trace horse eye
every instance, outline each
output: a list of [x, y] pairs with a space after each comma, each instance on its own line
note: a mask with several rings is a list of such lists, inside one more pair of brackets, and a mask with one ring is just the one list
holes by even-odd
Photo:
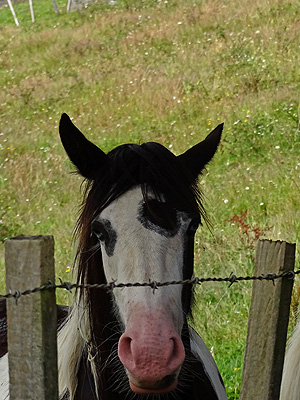
[[190, 235], [194, 235], [196, 232], [199, 226], [200, 222], [198, 219], [194, 219], [196, 220], [192, 220], [189, 225], [187, 230], [187, 234]]
[[93, 221], [92, 223], [91, 230], [92, 234], [94, 234], [97, 238], [98, 240], [103, 242], [107, 240], [108, 238], [108, 234], [104, 226], [101, 222], [97, 221]]

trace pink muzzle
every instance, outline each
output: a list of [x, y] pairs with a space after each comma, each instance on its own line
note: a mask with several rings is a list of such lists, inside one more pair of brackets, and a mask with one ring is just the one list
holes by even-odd
[[127, 372], [131, 389], [138, 394], [160, 394], [173, 391], [176, 387], [180, 370], [185, 358], [185, 352], [183, 344], [180, 337], [168, 320], [164, 320], [149, 316], [146, 320], [144, 315], [142, 319], [134, 318], [136, 325], [132, 320], [130, 326], [121, 337], [119, 341], [118, 351], [119, 357]]

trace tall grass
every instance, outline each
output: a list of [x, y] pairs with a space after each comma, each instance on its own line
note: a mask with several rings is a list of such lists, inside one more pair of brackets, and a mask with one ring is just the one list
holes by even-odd
[[[299, 73], [300, 57], [299, 20], [300, 4], [297, 0], [260, 2], [179, 0], [175, 1], [121, 1], [112, 8], [105, 3], [94, 4], [79, 12], [66, 14], [66, 4], [59, 2], [61, 13], [55, 14], [50, 3], [43, 0], [34, 3], [36, 23], [32, 25], [27, 3], [14, 6], [21, 25], [16, 28], [8, 7], [0, 8], [0, 190], [0, 240], [19, 234], [54, 234], [56, 242], [56, 274], [64, 280], [71, 280], [73, 254], [72, 233], [80, 202], [80, 178], [69, 173], [72, 169], [58, 139], [58, 122], [62, 112], [67, 112], [86, 135], [106, 151], [123, 142], [158, 141], [178, 154], [199, 141], [218, 123], [225, 121], [223, 141], [215, 158], [198, 182], [205, 195], [205, 205], [213, 227], [212, 233], [204, 226], [197, 236], [195, 266], [197, 275], [205, 276], [253, 273], [254, 248], [240, 238], [239, 226], [227, 220], [247, 209], [247, 223], [252, 227], [273, 227], [267, 232], [268, 238], [298, 242], [300, 229], [299, 183], [300, 179], [299, 102]], [[238, 400], [251, 290], [251, 283], [238, 283], [229, 288], [227, 284], [204, 284], [197, 289], [197, 304], [195, 308], [195, 326], [213, 353], [224, 378], [229, 398]], [[3, 243], [0, 250], [1, 291], [5, 291]], [[71, 301], [68, 293], [58, 292], [58, 301], [65, 303]]]

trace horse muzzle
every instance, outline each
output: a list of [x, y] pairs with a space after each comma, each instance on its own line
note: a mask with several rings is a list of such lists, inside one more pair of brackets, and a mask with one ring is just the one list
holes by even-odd
[[180, 371], [185, 358], [185, 351], [184, 346], [180, 337], [174, 330], [165, 325], [155, 332], [141, 330], [141, 331], [134, 330], [125, 332], [121, 337], [119, 341], [118, 351], [119, 357], [126, 370], [128, 376], [131, 389], [136, 393], [141, 394], [161, 394], [171, 392], [176, 388]]

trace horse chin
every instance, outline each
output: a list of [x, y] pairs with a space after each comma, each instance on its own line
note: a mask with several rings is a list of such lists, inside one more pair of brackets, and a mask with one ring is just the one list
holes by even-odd
[[175, 390], [177, 386], [178, 381], [176, 378], [170, 385], [166, 386], [162, 386], [159, 382], [155, 384], [151, 385], [138, 385], [129, 380], [129, 384], [131, 389], [134, 393], [142, 395], [156, 394], [158, 394], [156, 395], [169, 393]]

